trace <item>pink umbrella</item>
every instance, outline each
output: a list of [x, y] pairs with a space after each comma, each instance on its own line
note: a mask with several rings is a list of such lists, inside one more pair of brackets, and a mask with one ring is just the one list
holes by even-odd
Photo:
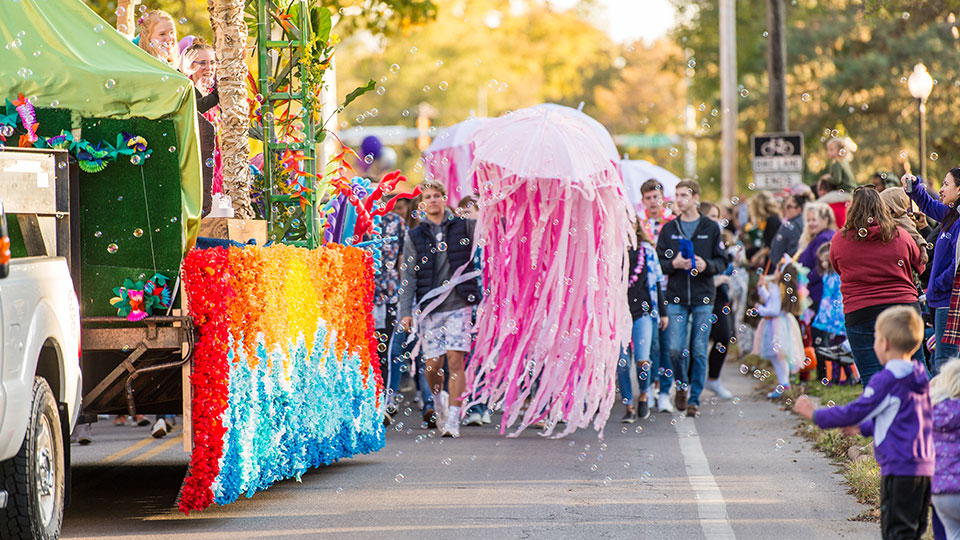
[[433, 179], [441, 182], [446, 187], [448, 195], [448, 204], [456, 205], [462, 197], [476, 192], [477, 188], [475, 178], [470, 174], [473, 158], [473, 145], [469, 143], [468, 138], [489, 119], [481, 118], [470, 118], [464, 121], [442, 130], [432, 142], [423, 155], [425, 159], [426, 178]]
[[632, 242], [632, 214], [615, 161], [594, 128], [587, 122], [556, 109], [537, 107], [520, 110], [489, 122], [474, 134], [475, 152], [474, 169], [480, 188], [480, 218], [476, 235], [483, 254], [485, 298], [478, 310], [478, 335], [467, 372], [470, 401], [504, 407], [501, 433], [521, 418], [517, 432], [540, 421], [546, 421], [545, 435], [550, 435], [560, 420], [568, 422], [562, 436], [591, 423], [601, 431], [615, 400], [615, 375], [621, 347], [629, 338], [632, 321], [627, 303], [627, 248]]

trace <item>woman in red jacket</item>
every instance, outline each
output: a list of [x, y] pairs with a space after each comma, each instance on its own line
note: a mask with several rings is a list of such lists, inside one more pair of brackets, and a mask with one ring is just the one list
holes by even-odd
[[875, 319], [884, 309], [896, 305], [909, 305], [919, 310], [917, 289], [914, 285], [912, 271], [922, 272], [924, 268], [919, 249], [908, 233], [896, 225], [889, 211], [871, 184], [856, 189], [847, 212], [845, 226], [833, 237], [830, 252], [830, 262], [840, 276], [846, 331], [864, 387], [869, 383], [870, 377], [882, 369], [873, 349]]

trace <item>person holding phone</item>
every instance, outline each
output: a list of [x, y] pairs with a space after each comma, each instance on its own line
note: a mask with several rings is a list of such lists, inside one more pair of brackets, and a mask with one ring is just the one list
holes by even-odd
[[699, 209], [700, 185], [692, 180], [683, 180], [676, 185], [675, 206], [679, 214], [678, 218], [665, 224], [657, 241], [657, 253], [663, 273], [667, 275], [666, 312], [669, 319], [668, 334], [670, 357], [678, 382], [675, 403], [678, 411], [686, 411], [687, 416], [697, 416], [701, 395], [706, 380], [710, 330], [716, 292], [713, 276], [724, 272], [728, 262], [723, 246], [720, 227], [716, 222], [701, 215]]

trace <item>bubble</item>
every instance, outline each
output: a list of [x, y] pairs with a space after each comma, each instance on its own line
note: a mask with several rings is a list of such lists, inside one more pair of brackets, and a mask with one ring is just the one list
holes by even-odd
[[122, 17], [125, 15], [126, 9], [123, 7], [118, 7], [115, 11], [116, 16], [118, 17]]
[[636, 434], [641, 434], [643, 430], [642, 426], [637, 426], [634, 431], [635, 431]]
[[58, 108], [60, 105], [60, 101], [56, 99], [54, 99], [51, 103], [50, 107], [51, 106], [53, 108]]
[[103, 234], [102, 231], [98, 231], [95, 231], [94, 236], [96, 238], [101, 238]]
[[741, 401], [742, 400], [738, 397], [734, 397], [731, 401], [732, 404], [736, 405], [740, 403]]
[[696, 63], [695, 59], [691, 58], [687, 63], [688, 67], [692, 69], [696, 67]]
[[[169, 76], [168, 75], [164, 75], [160, 77], [161, 82], [165, 82], [169, 80]], [[262, 98], [260, 101], [262, 102]]]
[[937, 153], [935, 152], [931, 152], [929, 158], [932, 161], [936, 161], [939, 157]]
[[590, 467], [590, 471], [595, 472], [598, 470], [598, 465], [596, 464], [592, 464]]
[[858, 235], [859, 237], [864, 238], [868, 235], [868, 229], [862, 227], [858, 229]]
[[401, 472], [401, 474], [397, 474], [395, 477], [395, 482], [398, 483], [402, 483], [403, 479], [404, 481], [404, 476]]
[[35, 57], [39, 57], [42, 53], [39, 49], [35, 51], [34, 50], [33, 56]]
[[445, 81], [441, 81], [438, 85], [439, 90], [444, 91], [448, 90], [449, 84]]
[[443, 252], [447, 250], [448, 246], [446, 242], [439, 242], [437, 246], [438, 251]]
[[901, 16], [901, 18], [905, 21], [909, 20], [910, 18], [910, 13], [908, 12], [903, 12]]
[[207, 158], [204, 163], [207, 168], [214, 168], [216, 163], [214, 158]]
[[177, 223], [178, 221], [178, 217], [174, 216], [175, 217], [171, 217], [170, 220], [171, 223]]
[[666, 251], [665, 249], [664, 256], [667, 258], [672, 258], [674, 254], [673, 250], [669, 249], [667, 249]]
[[116, 243], [111, 243], [107, 246], [107, 250], [109, 254], [114, 254], [118, 251], [118, 247]]
[[677, 157], [679, 154], [679, 149], [675, 147], [672, 147], [669, 151], [669, 155], [672, 157]]
[[93, 28], [94, 32], [98, 33], [102, 32], [104, 28], [103, 24], [97, 23]]
[[107, 79], [104, 84], [105, 88], [110, 89], [114, 88], [115, 84], [116, 86], [116, 81], [113, 79]]
[[142, 161], [142, 159], [140, 155], [135, 154], [130, 157], [130, 163], [134, 165], [140, 165]]
[[586, 459], [586, 453], [582, 452], [578, 455], [577, 459], [582, 462], [583, 461]]
[[424, 93], [428, 93], [430, 91], [431, 87], [428, 85], [424, 85], [424, 86], [422, 89], [422, 90]]
[[777, 450], [781, 449], [785, 444], [785, 440], [781, 438], [777, 438], [775, 442], [775, 446]]
[[178, 23], [182, 25], [186, 24], [188, 20], [187, 19], [186, 17], [181, 17], [180, 19], [179, 17]]
[[741, 89], [739, 93], [742, 98], [746, 98], [749, 94], [750, 93], [748, 89], [744, 88], [745, 89]]
[[801, 100], [804, 102], [809, 102], [810, 98], [810, 94], [808, 93], [802, 93], [801, 96]]
[[177, 149], [175, 146], [170, 146], [168, 149], [169, 152], [171, 153], [175, 153]]
[[17, 72], [20, 77], [25, 79], [31, 77], [33, 73], [31, 69], [24, 67], [20, 67]]
[[415, 54], [418, 52], [418, 48], [415, 46], [414, 46], [409, 49], [410, 54]]
[[102, 40], [98, 40], [96, 44], [99, 47], [103, 47], [105, 44], [105, 40], [101, 39]]
[[401, 116], [405, 118], [409, 116], [410, 112], [409, 110], [405, 109], [401, 112]]
[[386, 88], [383, 86], [379, 86], [376, 91], [378, 95], [384, 95], [386, 92]]
[[133, 231], [134, 238], [135, 237], [139, 238], [143, 236], [144, 232], [143, 229], [139, 228], [138, 228]]
[[826, 405], [828, 406], [826, 407], [833, 407], [836, 405], [834, 401], [833, 400], [829, 400]]
[[610, 476], [606, 476], [602, 482], [604, 486], [608, 486], [612, 482], [612, 478]]

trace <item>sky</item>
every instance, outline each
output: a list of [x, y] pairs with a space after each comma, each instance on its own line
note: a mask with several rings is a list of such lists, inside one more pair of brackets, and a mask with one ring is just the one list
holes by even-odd
[[[621, 42], [642, 39], [646, 41], [651, 41], [663, 36], [673, 25], [675, 17], [675, 10], [669, 0], [598, 0], [597, 3], [606, 8], [606, 14], [599, 18], [597, 23], [605, 28], [615, 41]], [[569, 8], [576, 4], [578, 0], [548, 0], [552, 5], [562, 8]]]

